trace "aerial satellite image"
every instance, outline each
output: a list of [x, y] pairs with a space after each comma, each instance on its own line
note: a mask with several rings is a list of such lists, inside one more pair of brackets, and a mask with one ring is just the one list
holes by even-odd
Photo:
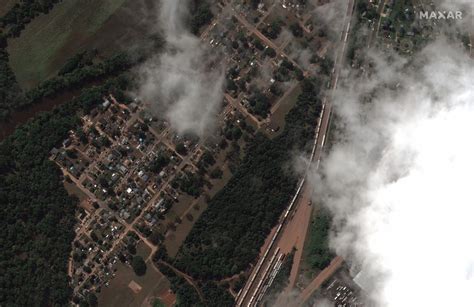
[[474, 0], [0, 0], [0, 307], [257, 307], [474, 307], [474, 115]]

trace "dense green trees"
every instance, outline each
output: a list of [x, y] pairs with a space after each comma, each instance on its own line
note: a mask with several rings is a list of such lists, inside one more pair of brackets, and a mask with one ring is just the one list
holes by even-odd
[[177, 301], [176, 306], [181, 307], [189, 306], [196, 307], [229, 307], [234, 305], [234, 299], [226, 289], [211, 281], [207, 281], [203, 283], [199, 283], [199, 288], [202, 293], [202, 299], [195, 288], [187, 281], [183, 278], [179, 276], [168, 266], [162, 262], [158, 262], [157, 265], [160, 271], [167, 277], [171, 284], [171, 290], [177, 294]]
[[77, 112], [82, 109], [86, 112], [102, 101], [102, 96], [110, 91], [117, 92], [123, 84], [117, 80], [110, 80], [105, 85], [86, 90], [76, 99], [49, 112], [41, 114], [26, 124], [18, 128], [0, 144], [0, 214], [2, 218], [0, 222], [1, 231], [0, 236], [0, 306], [67, 306], [71, 293], [67, 272], [67, 262], [71, 248], [71, 243], [74, 237], [74, 214], [76, 207], [76, 200], [68, 196], [63, 185], [61, 172], [55, 164], [49, 160], [50, 150], [61, 143], [71, 129], [75, 129], [79, 123]]
[[208, 281], [203, 283], [201, 287], [205, 300], [205, 305], [209, 307], [219, 307], [234, 306], [234, 300], [230, 293], [226, 289], [218, 285], [214, 282]]
[[0, 18], [0, 23], [2, 27], [6, 30], [6, 35], [10, 37], [15, 37], [19, 36], [21, 32], [30, 21], [38, 15], [48, 13], [53, 7], [57, 3], [62, 0], [24, 0], [16, 3], [4, 16]]
[[201, 175], [197, 173], [185, 172], [175, 178], [172, 184], [175, 188], [177, 187], [189, 195], [196, 197], [197, 198], [201, 194], [203, 185], [204, 185], [204, 181]]
[[137, 255], [138, 256], [134, 256], [132, 260], [131, 265], [134, 271], [137, 276], [142, 276], [146, 273], [147, 267], [145, 262], [142, 257]]
[[329, 212], [321, 208], [316, 217], [312, 222], [310, 226], [310, 236], [307, 248], [308, 261], [312, 268], [318, 269], [322, 270], [329, 264], [333, 256], [329, 248], [329, 232], [331, 225], [332, 220]]
[[276, 56], [276, 52], [273, 48], [269, 47], [266, 49], [265, 49], [264, 53], [265, 55], [270, 57], [273, 58]]
[[295, 37], [302, 37], [303, 35], [303, 30], [299, 24], [300, 23], [294, 22], [296, 23], [292, 23], [289, 27], [292, 33]]
[[91, 51], [86, 51], [80, 52], [69, 59], [66, 62], [60, 70], [59, 69], [58, 75], [64, 75], [68, 73], [72, 72], [77, 69], [81, 68], [85, 66], [93, 65], [93, 60], [94, 58], [97, 54], [97, 50], [93, 50]]
[[210, 4], [203, 0], [193, 0], [191, 3], [191, 12], [192, 12], [190, 20], [191, 31], [193, 34], [197, 34], [202, 26], [209, 24], [213, 17], [214, 16], [210, 9]]
[[281, 33], [282, 29], [283, 22], [280, 20], [276, 20], [272, 22], [262, 30], [262, 33], [272, 39], [274, 39], [278, 38], [279, 34]]
[[183, 155], [183, 156], [187, 154], [187, 149], [184, 144], [185, 143], [179, 142], [181, 143], [178, 143], [175, 147], [176, 152], [181, 155]]
[[103, 61], [96, 64], [92, 64], [87, 61], [77, 63], [78, 59], [84, 60], [84, 52], [70, 59], [58, 75], [43, 82], [28, 92], [23, 93], [17, 83], [15, 77], [8, 64], [8, 55], [4, 52], [0, 52], [0, 121], [6, 119], [12, 110], [22, 108], [35, 103], [44, 98], [52, 98], [59, 94], [68, 90], [75, 90], [80, 89], [94, 81], [106, 78], [120, 73], [131, 67], [135, 62], [127, 53], [121, 52]]
[[188, 283], [185, 279], [179, 276], [170, 268], [166, 265], [162, 263], [158, 263], [157, 265], [161, 273], [162, 273], [167, 277], [171, 284], [171, 289], [177, 296], [176, 307], [201, 307], [205, 306], [194, 287]]
[[263, 118], [266, 118], [270, 110], [271, 105], [268, 97], [261, 92], [260, 91], [256, 91], [249, 99], [250, 111], [255, 114]]
[[73, 236], [75, 202], [67, 194], [63, 186], [58, 168], [47, 159], [51, 148], [62, 141], [78, 121], [69, 109], [65, 108], [54, 113], [41, 115], [33, 121], [17, 130], [13, 135], [0, 144], [0, 179], [1, 225], [0, 240], [2, 246], [0, 256], [0, 305], [12, 306], [51, 305], [63, 305], [67, 303], [70, 293], [66, 271], [66, 265]]
[[161, 152], [160, 152], [152, 161], [148, 167], [148, 170], [155, 173], [159, 173], [162, 169], [168, 165], [170, 161], [170, 158], [165, 154]]
[[71, 71], [67, 72], [68, 70], [72, 69], [73, 64], [64, 67], [58, 76], [52, 78], [42, 83], [35, 88], [26, 93], [26, 97], [25, 106], [43, 98], [50, 98], [65, 90], [72, 90], [82, 88], [85, 84], [95, 80], [122, 72], [129, 68], [133, 63], [128, 54], [124, 52], [120, 52], [102, 62], [96, 64], [86, 65], [77, 64], [76, 68]]
[[143, 60], [161, 48], [163, 41], [159, 35], [153, 35], [149, 37], [151, 44], [126, 51], [121, 51], [103, 61], [98, 61], [94, 58], [97, 54], [97, 50], [85, 51], [79, 53], [68, 60], [55, 77], [45, 81], [25, 94], [18, 85], [14, 73], [8, 64], [7, 37], [14, 37], [19, 35], [24, 26], [41, 13], [48, 13], [54, 5], [62, 0], [30, 0], [19, 2], [8, 12], [0, 20], [0, 121], [6, 120], [12, 111], [28, 106], [39, 101], [44, 98], [51, 98], [67, 90], [76, 90], [90, 84], [118, 74]]
[[314, 134], [314, 125], [320, 110], [320, 102], [317, 96], [319, 86], [313, 82], [305, 80], [302, 85], [303, 92], [299, 97], [296, 107], [291, 110], [287, 117], [287, 124], [284, 132], [277, 138], [270, 140], [259, 134], [248, 146], [247, 154], [241, 165], [228, 184], [210, 202], [208, 208], [197, 222], [188, 236], [174, 262], [177, 267], [197, 278], [208, 279], [230, 276], [243, 270], [256, 259], [259, 249], [270, 230], [276, 222], [281, 212], [287, 205], [296, 185], [297, 176], [284, 169], [284, 165], [291, 159], [291, 149], [302, 150]]
[[9, 64], [8, 53], [4, 50], [0, 48], [0, 121], [5, 120], [8, 116], [11, 109], [16, 106], [23, 102], [23, 98], [21, 94], [21, 90], [16, 80], [16, 78]]

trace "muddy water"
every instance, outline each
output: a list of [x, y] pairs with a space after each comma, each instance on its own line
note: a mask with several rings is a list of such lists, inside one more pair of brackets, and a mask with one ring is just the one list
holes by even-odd
[[16, 128], [25, 123], [30, 119], [42, 112], [52, 111], [55, 107], [72, 100], [81, 93], [82, 90], [88, 88], [99, 85], [108, 79], [100, 77], [98, 79], [88, 82], [79, 89], [71, 90], [67, 90], [59, 94], [52, 98], [44, 98], [41, 100], [36, 102], [31, 105], [19, 110], [13, 112], [7, 122], [0, 122], [0, 141], [1, 141], [13, 133]]
[[41, 112], [50, 111], [55, 107], [73, 99], [77, 95], [80, 93], [80, 90], [75, 90], [73, 91], [69, 91], [59, 95], [53, 98], [46, 98], [22, 109], [17, 111], [13, 112], [7, 122], [0, 122], [0, 141], [1, 141], [14, 132], [15, 128], [25, 123], [36, 115]]

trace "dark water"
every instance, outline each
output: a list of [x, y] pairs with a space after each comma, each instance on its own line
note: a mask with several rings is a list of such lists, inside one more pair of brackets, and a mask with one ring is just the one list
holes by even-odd
[[19, 110], [13, 112], [10, 117], [6, 122], [0, 122], [0, 142], [14, 132], [17, 127], [25, 123], [30, 119], [42, 112], [52, 111], [55, 107], [72, 100], [73, 99], [80, 94], [83, 89], [88, 88], [99, 85], [108, 78], [99, 78], [96, 80], [90, 81], [84, 85], [79, 89], [71, 90], [67, 90], [59, 94], [52, 98], [44, 98], [41, 100], [36, 102], [31, 105]]
[[81, 92], [78, 90], [74, 90], [59, 95], [53, 98], [46, 98], [22, 109], [17, 111], [13, 112], [7, 122], [0, 122], [0, 141], [1, 141], [14, 132], [15, 128], [25, 123], [36, 115], [41, 112], [50, 111], [55, 107], [73, 99], [77, 95]]

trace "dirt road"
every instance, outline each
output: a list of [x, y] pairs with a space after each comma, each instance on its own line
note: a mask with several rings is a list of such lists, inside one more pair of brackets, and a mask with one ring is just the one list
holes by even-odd
[[329, 278], [342, 266], [343, 260], [340, 256], [336, 256], [331, 262], [324, 270], [319, 273], [307, 287], [302, 292], [295, 303], [295, 306], [300, 306], [306, 302], [312, 295], [316, 290], [320, 288], [323, 283]]

